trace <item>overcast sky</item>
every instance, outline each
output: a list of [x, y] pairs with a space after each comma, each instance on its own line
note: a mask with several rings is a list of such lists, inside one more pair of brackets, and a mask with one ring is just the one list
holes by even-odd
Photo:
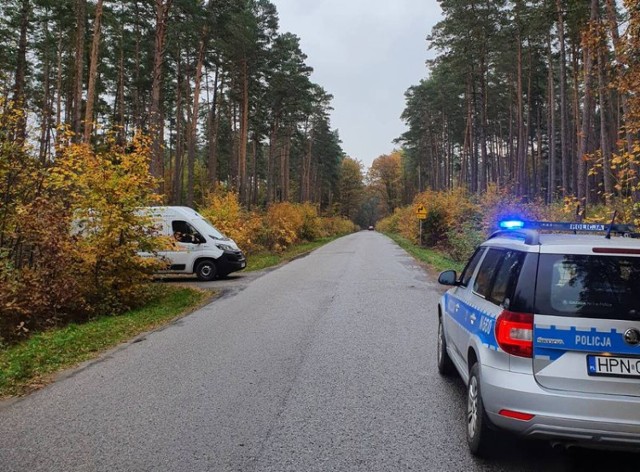
[[404, 108], [404, 93], [409, 86], [416, 84], [427, 75], [425, 61], [434, 55], [427, 48], [426, 37], [442, 13], [436, 0], [272, 0], [279, 12], [281, 32], [292, 32], [300, 37], [303, 52], [308, 56], [307, 64], [314, 68], [313, 80], [334, 95], [332, 119], [332, 126], [339, 129], [345, 153], [360, 160], [368, 167], [377, 156], [391, 152], [394, 146], [392, 141], [406, 130], [399, 116]]

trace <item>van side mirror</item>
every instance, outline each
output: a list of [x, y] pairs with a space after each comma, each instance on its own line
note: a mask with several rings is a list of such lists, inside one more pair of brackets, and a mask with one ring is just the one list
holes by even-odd
[[195, 238], [194, 243], [197, 244], [202, 244], [206, 243], [206, 240], [202, 235], [196, 234], [194, 240]]
[[443, 272], [439, 276], [438, 281], [441, 285], [454, 286], [460, 285], [457, 279], [457, 275], [456, 271], [452, 270], [448, 270]]

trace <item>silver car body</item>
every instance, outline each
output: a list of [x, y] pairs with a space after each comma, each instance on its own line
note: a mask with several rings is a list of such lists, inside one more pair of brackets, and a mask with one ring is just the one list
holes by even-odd
[[[495, 328], [498, 317], [512, 301], [506, 299], [500, 306], [475, 291], [480, 271], [490, 250], [522, 253], [529, 272], [523, 273], [525, 262], [520, 271], [520, 292], [513, 297], [531, 297], [546, 290], [550, 293], [559, 293], [560, 276], [546, 273], [537, 266], [543, 258], [560, 262], [550, 266], [557, 272], [563, 270], [563, 261], [597, 257], [640, 257], [640, 241], [631, 238], [550, 234], [540, 236], [534, 245], [520, 238], [500, 236], [488, 240], [478, 249], [481, 253], [466, 286], [458, 285], [448, 290], [441, 299], [439, 309], [441, 313], [447, 352], [464, 382], [468, 384], [470, 368], [477, 362], [480, 367], [480, 383], [483, 403], [488, 417], [496, 427], [524, 436], [568, 443], [588, 444], [595, 447], [640, 449], [640, 346], [632, 336], [640, 332], [640, 316], [618, 316], [614, 313], [606, 317], [560, 316], [556, 313], [539, 312], [532, 298], [533, 316], [532, 356], [523, 357], [505, 352], [498, 343]], [[554, 302], [561, 310], [569, 304], [581, 304], [568, 298]], [[640, 285], [633, 295], [640, 313]], [[515, 417], [511, 412], [526, 413], [526, 418]]]

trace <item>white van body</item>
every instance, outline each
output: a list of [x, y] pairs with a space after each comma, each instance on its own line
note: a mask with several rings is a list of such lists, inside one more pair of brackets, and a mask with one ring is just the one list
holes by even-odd
[[172, 238], [173, 248], [170, 250], [160, 251], [156, 254], [167, 262], [167, 268], [165, 272], [173, 273], [194, 274], [201, 280], [212, 280], [216, 277], [223, 277], [233, 272], [246, 268], [246, 258], [235, 242], [225, 236], [213, 226], [201, 215], [189, 207], [166, 206], [162, 207], [147, 207], [139, 210], [139, 214], [151, 217], [153, 224], [153, 229], [156, 234]]

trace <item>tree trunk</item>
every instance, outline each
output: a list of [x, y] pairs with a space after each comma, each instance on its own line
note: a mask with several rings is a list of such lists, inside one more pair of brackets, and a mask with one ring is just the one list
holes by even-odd
[[101, 31], [101, 26], [103, 7], [103, 0], [97, 0], [91, 51], [87, 93], [86, 107], [84, 125], [84, 134], [83, 139], [85, 143], [89, 143], [93, 127], [93, 112], [95, 97], [96, 82], [99, 51]]
[[[579, 154], [580, 139], [582, 126], [581, 121], [579, 90], [579, 79], [580, 67], [578, 58], [579, 54], [576, 46], [572, 44], [571, 53], [572, 68], [573, 72], [572, 77], [572, 81], [574, 85], [572, 90], [573, 102], [573, 124], [570, 137], [570, 155], [575, 156]], [[577, 179], [577, 173], [578, 163], [576, 159], [570, 159], [568, 164], [568, 169], [572, 178], [569, 182], [571, 187], [567, 189], [567, 195], [576, 195], [578, 186]], [[575, 170], [575, 172], [570, 171]]]
[[487, 129], [488, 125], [487, 110], [488, 105], [487, 100], [486, 78], [485, 65], [485, 54], [482, 50], [480, 61], [480, 98], [479, 96], [481, 110], [479, 139], [480, 141], [481, 160], [479, 164], [479, 184], [478, 189], [480, 193], [486, 191], [487, 177], [487, 161], [488, 157], [487, 148]]
[[29, 0], [22, 0], [20, 12], [20, 37], [18, 45], [13, 101], [16, 108], [25, 109], [25, 113], [19, 113], [16, 129], [16, 140], [19, 142], [24, 142], [26, 138], [26, 110], [25, 89], [27, 62], [27, 37], [31, 8]]
[[567, 144], [568, 130], [568, 124], [567, 126], [568, 116], [566, 94], [567, 75], [566, 68], [566, 52], [564, 26], [564, 20], [562, 0], [556, 0], [558, 20], [558, 36], [560, 47], [560, 78], [559, 83], [560, 87], [560, 135], [561, 145], [560, 149], [561, 153], [562, 191], [562, 196], [565, 197], [569, 194], [569, 185], [570, 169], [568, 148]]
[[[43, 69], [43, 89], [44, 94], [43, 99], [43, 104], [41, 112], [41, 126], [39, 154], [39, 159], [42, 164], [46, 164], [49, 146], [51, 111], [51, 107], [52, 105], [50, 97], [51, 93], [50, 88], [50, 69], [49, 46], [48, 44], [44, 46]], [[48, 25], [45, 23], [45, 38], [49, 39], [49, 32]]]
[[[526, 152], [524, 159], [525, 165], [524, 182], [525, 196], [530, 197], [536, 194], [537, 190], [537, 172], [535, 160], [535, 155], [533, 143], [533, 135], [532, 130], [534, 118], [533, 119], [532, 88], [532, 76], [533, 62], [531, 48], [529, 46], [527, 54], [528, 58], [527, 91], [527, 119], [523, 126], [525, 139], [526, 140], [531, 142], [531, 153], [529, 157]], [[529, 160], [531, 160], [531, 170], [533, 177], [531, 180], [529, 169]], [[530, 38], [527, 41], [530, 46]], [[532, 180], [533, 182], [533, 190], [532, 187]]]
[[249, 117], [249, 80], [248, 61], [245, 57], [242, 62], [242, 106], [240, 130], [238, 154], [238, 180], [241, 202], [247, 204], [247, 174], [246, 172], [247, 166], [246, 162], [247, 158], [248, 129]]
[[465, 186], [470, 192], [475, 192], [474, 180], [476, 176], [473, 160], [474, 152], [474, 121], [473, 117], [474, 105], [474, 96], [472, 72], [469, 70], [467, 77], [467, 85], [466, 98], [467, 104], [466, 123], [465, 142], [463, 154], [463, 159], [461, 180], [461, 184]]
[[161, 97], [163, 77], [163, 69], [165, 50], [166, 34], [169, 12], [172, 4], [172, 0], [156, 0], [156, 22], [154, 48], [154, 54], [152, 76], [152, 82], [150, 116], [150, 128], [152, 139], [152, 154], [150, 168], [151, 175], [159, 180], [158, 193], [164, 193], [164, 185], [162, 181], [164, 177], [164, 158], [163, 154], [164, 134], [164, 118], [162, 108]]
[[75, 58], [75, 72], [74, 81], [73, 104], [73, 130], [76, 135], [76, 139], [80, 138], [82, 131], [82, 95], [83, 85], [84, 63], [85, 28], [86, 16], [86, 0], [76, 0], [76, 35]]
[[554, 97], [555, 95], [555, 89], [553, 69], [553, 60], [551, 42], [551, 34], [548, 37], [548, 62], [549, 66], [548, 73], [548, 101], [547, 105], [548, 109], [547, 121], [548, 137], [549, 157], [547, 193], [547, 203], [551, 204], [555, 201], [556, 195], [556, 145], [555, 138], [556, 130]]
[[[135, 44], [134, 57], [134, 79], [135, 85], [133, 89], [133, 110], [134, 114], [133, 119], [133, 126], [136, 131], [142, 130], [143, 126], [142, 116], [143, 114], [143, 108], [141, 104], [141, 61], [140, 57], [141, 45], [141, 38], [139, 22], [135, 21], [134, 24]], [[137, 18], [139, 15], [139, 2], [136, 0], [134, 2], [134, 13]]]
[[205, 52], [207, 44], [208, 29], [205, 25], [203, 29], [199, 47], [195, 74], [195, 78], [192, 110], [190, 122], [188, 130], [188, 172], [187, 205], [193, 208], [194, 198], [194, 180], [197, 127], [199, 112], [201, 84]]
[[208, 171], [208, 181], [211, 191], [215, 192], [218, 180], [218, 155], [217, 157], [219, 120], [218, 105], [218, 95], [223, 93], [223, 88], [224, 84], [221, 82], [219, 91], [218, 87], [219, 73], [219, 68], [217, 65], [214, 80], [214, 87], [213, 100], [210, 111], [209, 118], [209, 135], [207, 167]]
[[522, 40], [518, 33], [517, 42], [517, 118], [517, 124], [516, 124], [518, 136], [517, 142], [516, 179], [517, 194], [521, 196], [525, 195], [526, 165], [527, 143], [525, 135], [524, 122], [524, 100], [523, 96], [522, 65]]
[[271, 131], [269, 141], [269, 150], [267, 164], [267, 203], [272, 203], [275, 199], [275, 168], [276, 150], [279, 137], [278, 138], [279, 119], [277, 113], [271, 127]]
[[176, 136], [175, 141], [176, 145], [175, 152], [175, 161], [173, 171], [173, 178], [171, 196], [171, 200], [174, 205], [180, 205], [182, 202], [183, 180], [183, 91], [183, 79], [181, 53], [180, 47], [178, 47], [177, 64], [176, 104]]
[[258, 161], [260, 153], [260, 136], [255, 132], [253, 142], [253, 167], [252, 174], [253, 178], [252, 183], [252, 198], [251, 202], [254, 206], [258, 204], [259, 183], [258, 172]]
[[[577, 158], [578, 160], [577, 173], [578, 183], [577, 196], [580, 201], [584, 201], [588, 197], [589, 193], [588, 189], [586, 157], [588, 153], [588, 144], [592, 127], [592, 104], [593, 100], [592, 91], [593, 51], [591, 46], [587, 45], [583, 48], [584, 64], [584, 102], [581, 135]], [[591, 0], [591, 28], [594, 27], [598, 16], [599, 0]], [[592, 33], [588, 30], [587, 34]]]
[[125, 79], [124, 50], [124, 32], [122, 29], [121, 31], [120, 54], [118, 66], [118, 75], [116, 95], [115, 120], [114, 121], [117, 144], [120, 146], [124, 146], [126, 141], [125, 116]]
[[598, 88], [600, 115], [600, 145], [602, 157], [602, 162], [605, 202], [609, 204], [613, 195], [613, 178], [611, 166], [612, 148], [609, 136], [608, 124], [609, 100], [609, 94], [607, 86], [607, 79], [605, 69], [605, 54], [606, 44], [603, 38], [599, 38], [597, 55], [598, 79]]
[[311, 164], [313, 144], [313, 128], [311, 128], [307, 140], [305, 153], [302, 160], [301, 179], [301, 188], [300, 201], [304, 203], [310, 201], [310, 182]]
[[56, 56], [56, 88], [55, 92], [56, 98], [56, 117], [55, 126], [58, 130], [62, 122], [62, 60], [63, 48], [62, 39], [63, 37], [61, 29], [58, 34], [58, 38]]

